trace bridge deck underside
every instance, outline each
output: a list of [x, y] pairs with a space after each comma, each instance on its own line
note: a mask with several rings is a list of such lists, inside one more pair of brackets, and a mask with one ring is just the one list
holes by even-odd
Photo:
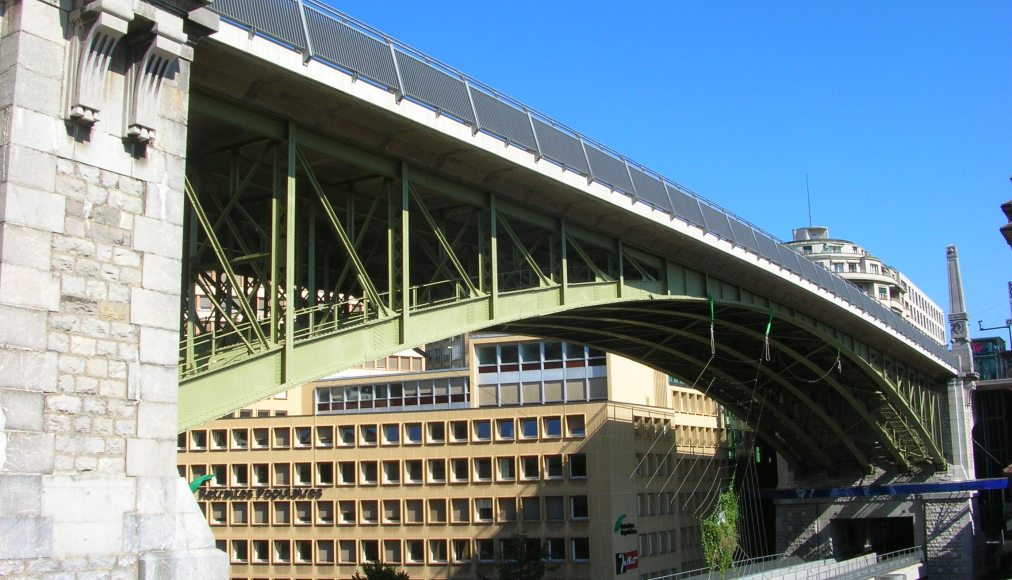
[[799, 469], [822, 471], [887, 464], [906, 469], [945, 465], [941, 447], [944, 376], [899, 348], [876, 346], [816, 315], [771, 298], [776, 293], [733, 277], [734, 257], [709, 269], [680, 260], [695, 242], [676, 232], [650, 231], [657, 243], [645, 245], [642, 232], [654, 227], [595, 202], [598, 219], [574, 219], [532, 191], [526, 200], [441, 176], [438, 171], [314, 133], [302, 126], [197, 94], [191, 106], [182, 312], [180, 428], [193, 426], [274, 393], [405, 348], [483, 328], [578, 341], [627, 356], [683, 380], [723, 404]]

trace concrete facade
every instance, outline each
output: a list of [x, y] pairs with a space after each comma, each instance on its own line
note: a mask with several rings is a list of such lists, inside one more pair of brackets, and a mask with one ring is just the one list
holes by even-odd
[[0, 577], [25, 578], [224, 578], [228, 569], [186, 485], [174, 471], [177, 335], [189, 62], [193, 42], [215, 27], [197, 2], [24, 0], [3, 3], [0, 48], [0, 303], [0, 535]]

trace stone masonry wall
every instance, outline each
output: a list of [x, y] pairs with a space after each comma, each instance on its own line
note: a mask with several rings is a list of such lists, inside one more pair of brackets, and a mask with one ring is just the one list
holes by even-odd
[[[0, 414], [0, 578], [222, 578], [227, 577], [227, 558], [214, 548], [213, 539], [187, 487], [174, 470], [175, 447], [179, 302], [188, 61], [193, 55], [183, 36], [183, 19], [142, 1], [100, 0], [85, 4], [85, 24], [109, 21], [137, 43], [155, 34], [171, 48], [182, 46], [176, 64], [161, 86], [155, 139], [145, 144], [128, 139], [128, 42], [119, 44], [95, 102], [101, 109], [92, 123], [68, 122], [67, 96], [78, 60], [72, 52], [76, 3], [66, 0], [25, 0], [4, 3], [0, 41]], [[184, 12], [194, 7], [175, 2]]]

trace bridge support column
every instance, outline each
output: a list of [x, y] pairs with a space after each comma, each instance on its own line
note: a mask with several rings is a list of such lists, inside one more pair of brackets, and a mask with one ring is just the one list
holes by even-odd
[[980, 547], [978, 539], [974, 535], [975, 525], [972, 507], [975, 499], [965, 494], [940, 494], [940, 497], [925, 496], [922, 500], [923, 506], [927, 573], [930, 578], [956, 579], [975, 578], [975, 569], [974, 563]]
[[193, 579], [226, 578], [228, 566], [186, 484], [175, 471], [175, 447], [181, 242], [190, 43], [217, 25], [197, 0], [149, 2], [138, 0], [16, 0], [0, 4], [0, 233], [0, 576], [26, 578], [55, 577]]

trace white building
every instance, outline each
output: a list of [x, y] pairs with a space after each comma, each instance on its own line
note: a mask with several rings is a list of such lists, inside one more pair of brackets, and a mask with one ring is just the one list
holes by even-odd
[[946, 344], [944, 314], [941, 308], [900, 272], [869, 253], [862, 247], [849, 241], [830, 237], [828, 227], [804, 227], [793, 230], [793, 240], [785, 244], [844, 278], [870, 296], [877, 299], [939, 343]]

